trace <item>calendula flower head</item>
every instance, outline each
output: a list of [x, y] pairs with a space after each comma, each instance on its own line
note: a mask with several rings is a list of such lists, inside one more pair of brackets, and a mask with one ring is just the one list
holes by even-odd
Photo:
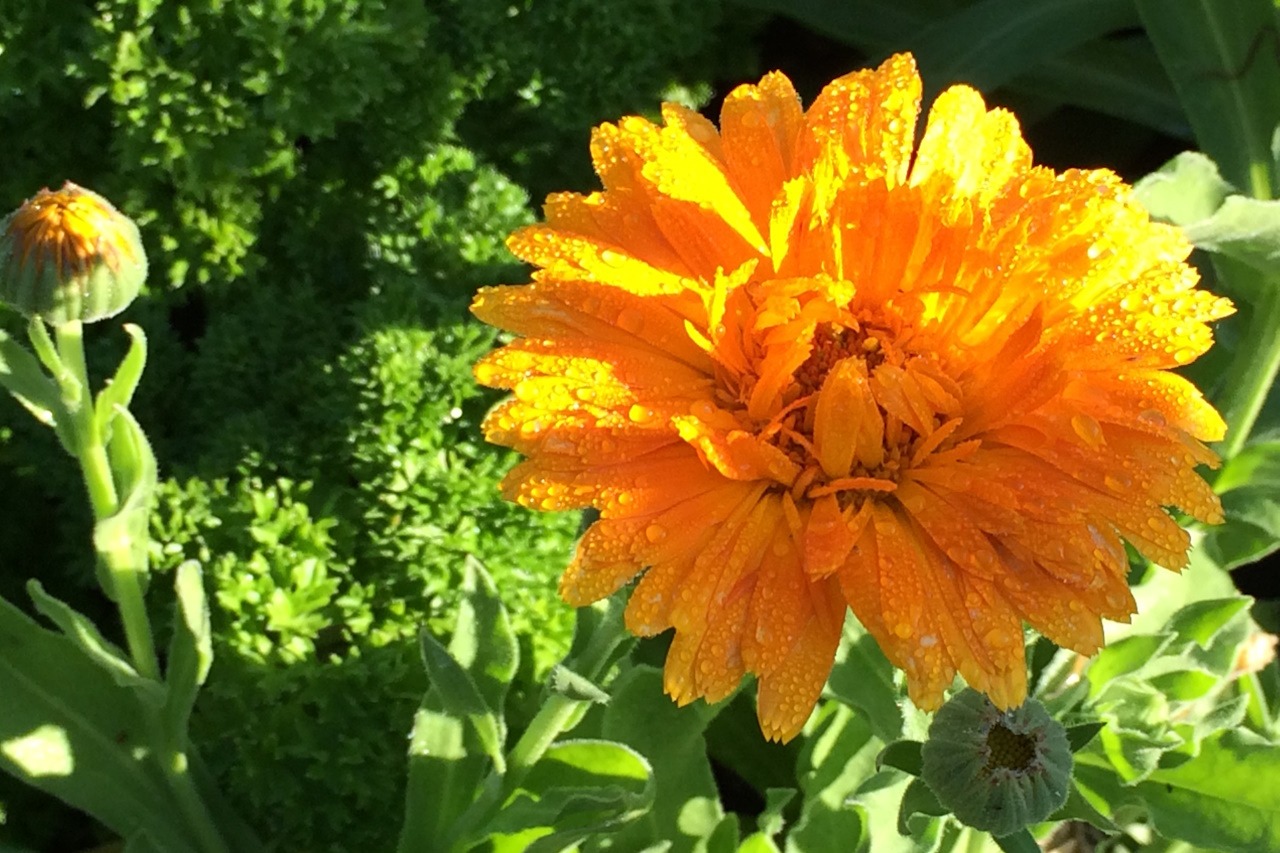
[[116, 315], [132, 302], [146, 277], [147, 263], [137, 226], [102, 197], [67, 181], [59, 191], [42, 190], [6, 218], [0, 226], [0, 299], [28, 317], [38, 317], [53, 325], [73, 321], [91, 322]]
[[487, 438], [527, 455], [502, 483], [506, 497], [541, 510], [599, 509], [560, 582], [562, 597], [578, 606], [607, 596], [642, 574], [630, 596], [626, 624], [640, 636], [675, 629], [665, 668], [665, 688], [679, 702], [722, 699], [750, 672], [758, 679], [758, 715], [766, 736], [786, 740], [799, 732], [824, 687], [848, 607], [905, 673], [911, 698], [922, 708], [936, 709], [957, 671], [1001, 708], [1017, 707], [1026, 695], [1023, 622], [1064, 646], [1089, 655], [1104, 641], [1100, 618], [1127, 619], [1133, 611], [1123, 539], [1169, 568], [1185, 564], [1189, 537], [1163, 508], [1174, 505], [1207, 522], [1220, 520], [1219, 501], [1193, 469], [1216, 458], [1201, 442], [1222, 438], [1225, 424], [1191, 384], [1168, 369], [1192, 361], [1211, 345], [1207, 322], [1231, 312], [1230, 302], [1197, 290], [1187, 242], [1174, 228], [1152, 222], [1114, 173], [1037, 168], [1014, 117], [963, 85], [946, 90], [933, 105], [918, 148], [914, 142], [922, 87], [910, 55], [829, 83], [806, 112], [787, 78], [776, 72], [730, 93], [718, 125], [679, 105], [664, 105], [662, 126], [634, 116], [596, 128], [590, 147], [603, 192], [549, 196], [545, 223], [515, 232], [509, 248], [537, 268], [529, 285], [483, 289], [471, 306], [478, 317], [519, 336], [475, 366], [479, 382], [515, 392], [484, 423]]
[[935, 716], [922, 749], [922, 777], [943, 805], [963, 823], [996, 836], [1006, 835], [1046, 819], [1067, 800], [1073, 760], [1065, 729], [1050, 716], [1042, 704], [1032, 699], [1014, 710], [1001, 711], [977, 691], [964, 690], [946, 702]]

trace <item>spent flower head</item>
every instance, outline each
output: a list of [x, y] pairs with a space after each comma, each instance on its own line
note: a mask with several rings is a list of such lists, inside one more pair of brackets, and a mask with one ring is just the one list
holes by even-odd
[[1182, 233], [1151, 221], [1122, 180], [1105, 170], [1055, 172], [1035, 165], [1014, 117], [963, 85], [949, 88], [933, 104], [919, 146], [915, 144], [922, 85], [910, 55], [829, 83], [806, 112], [786, 77], [775, 72], [728, 95], [717, 125], [680, 105], [664, 105], [662, 126], [634, 116], [596, 128], [590, 147], [603, 192], [549, 196], [545, 223], [515, 232], [508, 246], [536, 268], [531, 284], [482, 290], [471, 307], [478, 317], [519, 336], [475, 366], [479, 382], [514, 392], [484, 423], [487, 438], [527, 455], [502, 483], [507, 497], [538, 510], [599, 509], [561, 581], [562, 597], [578, 606], [609, 595], [639, 576], [626, 611], [628, 628], [644, 636], [675, 628], [665, 670], [665, 688], [679, 702], [727, 697], [747, 672], [757, 676], [759, 720], [766, 735], [785, 740], [798, 733], [823, 689], [849, 608], [906, 674], [912, 700], [933, 710], [957, 672], [1001, 708], [1017, 707], [1027, 694], [1022, 625], [1027, 622], [1059, 644], [1089, 655], [1103, 643], [1101, 618], [1127, 619], [1135, 610], [1123, 540], [1164, 566], [1185, 565], [1189, 537], [1164, 508], [1175, 504], [1205, 522], [1221, 519], [1219, 501], [1194, 468], [1217, 460], [1203, 442], [1221, 439], [1225, 424], [1194, 387], [1169, 369], [1192, 361], [1212, 344], [1208, 322], [1232, 312], [1230, 302], [1199, 290]]
[[100, 195], [69, 182], [56, 192], [44, 188], [7, 217], [0, 226], [0, 299], [26, 316], [40, 318], [54, 325], [74, 321], [91, 322], [113, 316], [128, 306], [136, 296], [147, 273], [147, 261], [137, 226]]
[[922, 749], [922, 777], [943, 806], [965, 824], [1000, 837], [1047, 818], [1066, 802], [1073, 760], [1065, 729], [1050, 717], [1042, 704], [1032, 699], [1014, 710], [1002, 711], [981, 694], [968, 688], [945, 703], [935, 716]]

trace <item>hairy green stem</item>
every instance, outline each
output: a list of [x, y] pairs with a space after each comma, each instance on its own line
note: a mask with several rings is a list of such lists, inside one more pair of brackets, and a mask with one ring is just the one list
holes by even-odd
[[[56, 365], [49, 365], [47, 359], [53, 357], [44, 327], [32, 328], [31, 340], [55, 375], [63, 394], [63, 403], [70, 418], [71, 447], [80, 465], [96, 523], [111, 517], [119, 510], [119, 498], [111, 465], [96, 412], [84, 352], [82, 323], [74, 321], [56, 326]], [[129, 652], [138, 674], [158, 682], [163, 681], [144, 598], [142, 582], [147, 566], [138, 564], [135, 547], [114, 547], [112, 543], [95, 542], [97, 557], [105, 569], [121, 619]], [[153, 753], [164, 774], [189, 832], [193, 834], [201, 853], [229, 853], [227, 848], [189, 774], [184, 732], [170, 731], [161, 709], [147, 705], [145, 712]]]

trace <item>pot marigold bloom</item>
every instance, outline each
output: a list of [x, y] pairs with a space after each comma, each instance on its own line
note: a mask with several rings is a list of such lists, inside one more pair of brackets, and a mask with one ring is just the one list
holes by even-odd
[[67, 181], [59, 191], [41, 190], [0, 223], [0, 299], [28, 317], [37, 317], [54, 324], [76, 321], [91, 322], [110, 317], [125, 309], [136, 298], [147, 271], [147, 262], [137, 226], [100, 195]]
[[505, 496], [538, 510], [599, 509], [561, 581], [561, 595], [574, 606], [599, 600], [641, 575], [627, 604], [627, 626], [640, 636], [676, 629], [665, 667], [665, 688], [679, 702], [726, 697], [747, 672], [758, 677], [758, 714], [765, 735], [786, 741], [799, 731], [824, 687], [848, 607], [906, 675], [911, 698], [922, 708], [936, 709], [957, 672], [1002, 709], [1019, 705], [1027, 692], [1022, 623], [1085, 655], [1103, 643], [1101, 617], [1124, 620], [1133, 613], [1123, 538], [1157, 563], [1184, 565], [1189, 537], [1162, 507], [1176, 506], [1209, 523], [1220, 519], [1219, 502], [1194, 467], [1217, 462], [1203, 443], [1223, 437], [1224, 422], [1190, 383], [1167, 370], [1198, 358], [1212, 343], [1206, 322], [1231, 313], [1231, 303], [1197, 289], [1186, 240], [1175, 228], [1153, 223], [1114, 173], [1035, 167], [1014, 117], [963, 85], [948, 89], [933, 105], [918, 148], [913, 144], [922, 86], [909, 55], [831, 82], [806, 112], [786, 77], [775, 72], [728, 95], [717, 126], [687, 108], [665, 104], [661, 127], [635, 116], [595, 129], [591, 149], [603, 192], [549, 196], [545, 224], [519, 230], [508, 241], [514, 254], [539, 268], [528, 285], [484, 289], [471, 306], [477, 317], [519, 336], [475, 366], [479, 382], [515, 392], [484, 423], [488, 439], [527, 455], [502, 483]]

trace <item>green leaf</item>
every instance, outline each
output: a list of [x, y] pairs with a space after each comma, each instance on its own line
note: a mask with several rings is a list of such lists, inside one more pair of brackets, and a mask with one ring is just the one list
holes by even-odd
[[160, 707], [165, 699], [164, 687], [156, 681], [139, 675], [123, 651], [102, 636], [93, 622], [60, 600], [47, 593], [39, 582], [33, 579], [28, 582], [27, 588], [37, 611], [54, 623], [89, 659], [103, 668], [117, 685], [137, 691], [139, 698], [153, 707]]
[[933, 19], [929, 26], [908, 38], [905, 46], [916, 55], [926, 86], [935, 92], [952, 83], [963, 82], [985, 91], [1001, 86], [1049, 57], [1059, 55], [1077, 46], [1138, 23], [1130, 0], [1040, 0], [1034, 4], [1019, 0], [979, 0], [950, 15]]
[[480, 746], [474, 726], [468, 726], [465, 720], [443, 711], [439, 690], [433, 685], [415, 715], [410, 740], [405, 816], [397, 848], [400, 853], [429, 853], [453, 850], [460, 817], [490, 790], [485, 786], [486, 779], [498, 780], [488, 774], [492, 765]]
[[133, 324], [125, 324], [124, 329], [131, 340], [129, 349], [118, 367], [114, 376], [104, 389], [98, 394], [95, 404], [95, 414], [99, 427], [99, 434], [107, 436], [117, 408], [127, 409], [131, 402], [145, 367], [147, 351], [145, 335], [141, 328]]
[[704, 731], [718, 709], [699, 703], [681, 708], [664, 693], [662, 671], [652, 666], [638, 666], [623, 673], [612, 688], [613, 697], [603, 712], [602, 737], [629, 747], [646, 757], [652, 768], [655, 796], [649, 817], [620, 831], [612, 842], [616, 849], [643, 849], [659, 841], [670, 841], [672, 853], [692, 852], [715, 832], [725, 816], [708, 759]]
[[1219, 565], [1229, 570], [1257, 561], [1280, 548], [1280, 442], [1271, 441], [1249, 445], [1239, 454], [1228, 461], [1214, 485], [1221, 496], [1226, 522], [1208, 530], [1203, 546], [1207, 555]]
[[774, 841], [765, 832], [757, 832], [747, 837], [737, 848], [737, 853], [781, 853], [780, 849]]
[[1105, 725], [1100, 722], [1092, 722], [1066, 727], [1066, 736], [1072, 753], [1077, 752], [1090, 742]]
[[1103, 692], [1091, 705], [1091, 711], [1106, 722], [1097, 739], [1076, 755], [1085, 755], [1096, 751], [1104, 754], [1119, 775], [1129, 783], [1137, 783], [1152, 773], [1165, 753], [1182, 745], [1185, 740], [1170, 727], [1171, 715], [1168, 698], [1149, 683], [1134, 679], [1120, 679], [1109, 683]]
[[1222, 631], [1248, 611], [1253, 599], [1246, 596], [1235, 596], [1228, 598], [1203, 600], [1190, 603], [1177, 611], [1169, 621], [1166, 627], [1185, 643], [1194, 643], [1203, 648], [1208, 648]]
[[598, 740], [573, 740], [552, 744], [521, 784], [523, 793], [507, 804], [487, 826], [487, 832], [499, 836], [544, 829], [551, 831], [531, 845], [528, 850], [561, 850], [584, 839], [613, 832], [646, 813], [652, 805], [655, 793], [651, 766], [641, 754], [621, 744]]
[[506, 725], [503, 713], [506, 693], [518, 667], [518, 651], [508, 616], [491, 578], [479, 561], [469, 557], [464, 566], [463, 597], [459, 607], [458, 620], [448, 652], [427, 634], [422, 635], [423, 652], [432, 684], [415, 716], [410, 742], [410, 767], [407, 785], [405, 819], [397, 849], [403, 853], [452, 849], [461, 815], [476, 806], [477, 798], [495, 799], [501, 794], [496, 785], [500, 777], [490, 775], [490, 767], [503, 768]]
[[420, 637], [423, 658], [433, 689], [437, 690], [446, 713], [454, 718], [469, 721], [483, 749], [500, 773], [505, 772], [505, 761], [498, 717], [490, 710], [471, 675], [434, 637], [424, 630]]
[[858, 709], [866, 715], [876, 736], [887, 742], [901, 738], [903, 730], [903, 717], [897, 702], [898, 690], [894, 682], [894, 670], [874, 639], [851, 618], [844, 625], [844, 636], [837, 652], [836, 661], [829, 677], [826, 690], [844, 704]]
[[1228, 197], [1239, 191], [1220, 176], [1217, 165], [1201, 152], [1183, 152], [1137, 182], [1134, 187], [1138, 199], [1153, 217], [1184, 227], [1207, 220], [1217, 212]]
[[176, 605], [165, 673], [167, 696], [165, 706], [165, 715], [171, 735], [185, 739], [188, 721], [200, 687], [206, 680], [213, 658], [210, 613], [203, 585], [203, 576], [199, 563], [192, 559], [182, 563], [174, 574]]
[[770, 788], [765, 792], [766, 798], [765, 808], [757, 818], [757, 825], [769, 837], [782, 833], [786, 826], [784, 811], [789, 804], [793, 801], [799, 792], [792, 788]]
[[1137, 0], [1136, 6], [1148, 34], [1178, 93], [1201, 148], [1218, 164], [1226, 180], [1251, 195], [1265, 198], [1273, 195], [1270, 142], [1280, 108], [1280, 62], [1271, 46], [1276, 34], [1276, 14], [1271, 0], [1237, 0], [1229, 4], [1201, 0], [1171, 4], [1162, 0]]
[[933, 792], [922, 779], [913, 778], [907, 786], [902, 798], [897, 821], [899, 835], [908, 836], [912, 834], [911, 817], [920, 814], [930, 817], [938, 817], [949, 814], [949, 810], [940, 804]]
[[1104, 815], [1083, 795], [1077, 782], [1073, 779], [1069, 787], [1067, 800], [1060, 809], [1050, 816], [1049, 820], [1055, 822], [1067, 820], [1077, 820], [1086, 822], [1096, 827], [1109, 831], [1115, 831], [1119, 828], [1111, 819]]
[[0, 331], [0, 384], [8, 391], [41, 422], [51, 426], [56, 426], [65, 422], [66, 418], [58, 387], [43, 371], [39, 361], [25, 348], [6, 333]]
[[503, 712], [507, 693], [517, 671], [519, 660], [518, 646], [507, 611], [500, 598], [496, 585], [479, 560], [468, 554], [464, 562], [462, 590], [463, 595], [459, 604], [457, 623], [449, 648], [450, 653], [467, 670], [489, 709], [495, 715], [501, 740], [505, 740], [506, 728]]
[[1123, 38], [1105, 38], [1081, 44], [1061, 56], [1049, 57], [1039, 64], [1029, 68], [1008, 84], [1009, 91], [1029, 93], [1054, 103], [1070, 105], [1144, 125], [1174, 138], [1190, 138], [1191, 132], [1180, 103], [1149, 42], [1144, 37]]
[[564, 665], [558, 664], [552, 668], [549, 678], [548, 685], [551, 692], [571, 700], [596, 704], [607, 704], [610, 700], [609, 694], [604, 691], [588, 679], [574, 672]]
[[1226, 197], [1219, 209], [1210, 218], [1185, 226], [1185, 234], [1198, 248], [1231, 257], [1263, 273], [1273, 274], [1280, 259], [1280, 201], [1262, 200], [1239, 195]]
[[1108, 780], [1103, 769], [1095, 767], [1078, 768], [1100, 802], [1112, 811], [1124, 803], [1144, 806], [1156, 830], [1165, 837], [1216, 850], [1265, 852], [1280, 849], [1280, 786], [1268, 782], [1280, 777], [1280, 747], [1244, 729], [1222, 732], [1202, 742], [1198, 756], [1155, 769], [1150, 778], [1130, 788], [1123, 788]]
[[150, 743], [143, 724], [147, 714], [135, 691], [118, 685], [100, 663], [91, 661], [78, 646], [64, 636], [41, 628], [9, 603], [0, 598], [0, 712], [0, 769], [90, 814], [123, 838], [143, 829], [163, 850], [199, 849], [197, 843], [185, 833], [161, 771], [148, 756]]
[[[874, 736], [866, 718], [844, 705], [830, 703], [820, 707], [818, 720], [805, 744], [797, 764], [797, 775], [804, 797], [800, 817], [788, 835], [786, 849], [790, 851], [824, 850], [827, 838], [843, 838], [849, 849], [856, 849], [867, 836], [867, 808], [850, 808], [848, 801], [876, 772], [876, 758], [884, 743]], [[884, 804], [896, 814], [896, 800], [892, 805]]]
[[910, 740], [901, 740], [890, 744], [876, 757], [876, 769], [880, 770], [886, 765], [903, 771], [913, 776], [920, 776], [922, 768], [922, 742]]
[[1111, 682], [1122, 676], [1139, 670], [1146, 666], [1170, 645], [1174, 639], [1172, 632], [1151, 635], [1145, 634], [1126, 637], [1107, 646], [1097, 655], [1086, 671], [1093, 697], [1101, 694]]
[[[119, 508], [116, 513], [96, 522], [93, 535], [95, 548], [102, 556], [105, 565], [126, 566], [140, 573], [145, 581], [148, 561], [150, 511], [157, 480], [157, 466], [149, 441], [129, 410], [116, 407], [119, 423], [112, 433], [108, 449], [119, 498]], [[113, 596], [111, 577], [102, 577], [104, 589]]]

